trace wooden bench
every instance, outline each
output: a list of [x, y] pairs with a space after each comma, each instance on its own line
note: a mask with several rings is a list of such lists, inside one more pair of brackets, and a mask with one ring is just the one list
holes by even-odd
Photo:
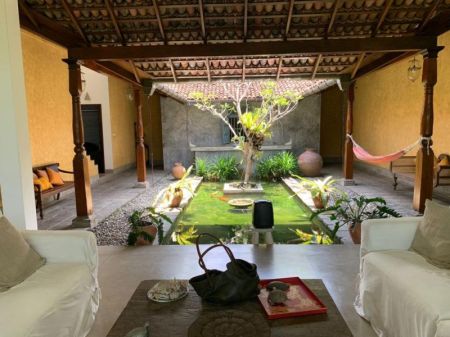
[[[36, 203], [36, 208], [39, 210], [40, 218], [43, 219], [43, 208], [42, 199], [48, 197], [54, 197], [54, 200], [59, 200], [61, 192], [68, 190], [74, 187], [74, 181], [64, 181], [64, 185], [53, 186], [53, 188], [43, 191], [41, 190], [41, 186], [37, 184], [34, 184], [35, 197]], [[46, 171], [47, 167], [58, 172], [69, 174], [73, 174], [73, 172], [64, 170], [59, 168], [59, 163], [48, 163], [50, 164], [45, 164], [33, 167], [33, 173], [37, 175], [37, 170], [42, 170]]]
[[[416, 156], [404, 156], [390, 163], [390, 170], [393, 175], [393, 187], [395, 191], [398, 184], [398, 179], [399, 175], [415, 180], [416, 164]], [[447, 159], [450, 163], [450, 155], [446, 154], [441, 154], [436, 160], [434, 181], [435, 183], [434, 187], [441, 186], [446, 186], [450, 185], [450, 165], [445, 165], [439, 164], [442, 160]]]

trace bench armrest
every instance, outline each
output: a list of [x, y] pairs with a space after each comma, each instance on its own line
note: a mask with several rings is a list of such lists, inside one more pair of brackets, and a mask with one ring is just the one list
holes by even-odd
[[58, 168], [58, 172], [59, 171], [63, 173], [70, 174], [74, 174], [74, 172], [72, 171], [64, 170], [60, 168]]
[[98, 254], [95, 235], [91, 232], [87, 231], [66, 230], [68, 231], [49, 230], [35, 231], [28, 230], [22, 232], [25, 239], [33, 248], [39, 254], [46, 259], [48, 263], [82, 263], [87, 264], [90, 270], [96, 274], [98, 263]]
[[410, 247], [414, 238], [417, 227], [423, 217], [405, 217], [403, 218], [397, 218], [377, 219], [367, 220], [362, 223], [361, 257], [370, 252], [376, 251], [393, 250], [408, 250]]

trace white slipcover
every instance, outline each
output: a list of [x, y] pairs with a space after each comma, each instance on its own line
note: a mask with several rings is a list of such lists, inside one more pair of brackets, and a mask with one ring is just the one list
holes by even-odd
[[89, 231], [24, 231], [23, 235], [32, 247], [42, 256], [46, 258], [46, 264], [38, 270], [22, 283], [0, 294], [0, 337], [85, 337], [91, 328], [99, 305], [99, 291], [97, 279], [98, 257], [95, 236]]
[[450, 270], [438, 268], [430, 264], [421, 256], [409, 250], [418, 224], [422, 218], [415, 218], [383, 219], [365, 221], [362, 226], [361, 258], [359, 291], [355, 303], [355, 307], [358, 313], [369, 321], [379, 337], [450, 337]]

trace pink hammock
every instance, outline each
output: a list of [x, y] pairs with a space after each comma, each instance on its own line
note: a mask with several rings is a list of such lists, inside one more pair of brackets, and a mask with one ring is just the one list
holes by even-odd
[[414, 143], [399, 151], [383, 156], [376, 156], [372, 155], [365, 150], [358, 144], [356, 143], [351, 135], [347, 135], [353, 143], [353, 151], [357, 159], [367, 162], [377, 164], [389, 163], [390, 162], [398, 159], [403, 156], [411, 150], [420, 143], [420, 139]]

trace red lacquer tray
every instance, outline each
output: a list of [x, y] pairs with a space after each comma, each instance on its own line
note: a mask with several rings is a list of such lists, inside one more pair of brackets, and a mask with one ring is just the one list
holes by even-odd
[[[303, 316], [308, 315], [323, 314], [327, 312], [327, 308], [299, 277], [291, 277], [287, 278], [269, 279], [260, 281], [261, 291], [258, 298], [266, 313], [269, 320], [282, 318]], [[268, 292], [265, 288], [266, 285], [273, 281], [279, 281], [290, 284], [290, 288], [288, 294], [288, 300], [284, 305], [274, 306], [269, 305], [267, 300]]]

